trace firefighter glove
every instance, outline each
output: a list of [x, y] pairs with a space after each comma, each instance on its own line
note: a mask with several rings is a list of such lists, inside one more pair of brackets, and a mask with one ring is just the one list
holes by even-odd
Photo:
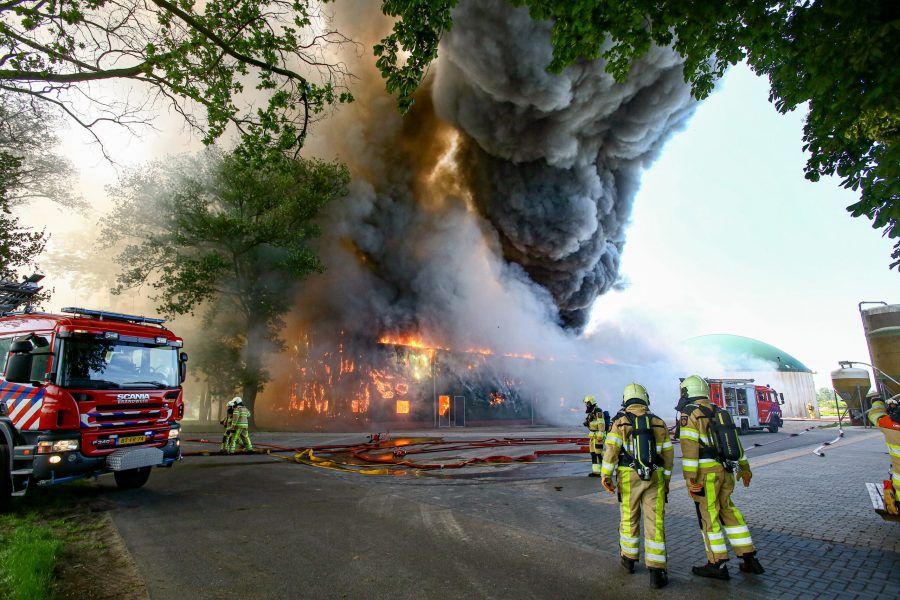
[[742, 469], [739, 474], [738, 477], [742, 480], [744, 487], [749, 487], [752, 476], [752, 472], [748, 469]]
[[689, 480], [686, 482], [688, 488], [690, 492], [695, 494], [701, 492], [703, 489], [703, 484], [698, 482], [693, 482]]
[[604, 475], [601, 480], [602, 486], [611, 494], [615, 493], [615, 485], [613, 482], [611, 477], [607, 475]]

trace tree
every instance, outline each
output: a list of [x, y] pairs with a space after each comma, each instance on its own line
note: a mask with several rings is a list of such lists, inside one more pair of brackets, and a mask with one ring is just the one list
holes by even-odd
[[846, 403], [838, 396], [834, 392], [831, 388], [822, 387], [817, 390], [817, 405], [821, 414], [837, 415], [839, 411], [844, 412], [847, 408]]
[[192, 371], [198, 381], [203, 381], [204, 391], [200, 406], [200, 420], [214, 420], [212, 413], [212, 403], [216, 400], [221, 408], [244, 385], [241, 377], [243, 371], [242, 352], [239, 342], [239, 336], [234, 333], [225, 333], [218, 327], [207, 327], [205, 331], [215, 331], [216, 335], [197, 335], [198, 343], [192, 347], [191, 356]]
[[[43, 251], [48, 240], [47, 235], [42, 231], [35, 231], [22, 226], [18, 219], [12, 215], [7, 202], [0, 202], [0, 280], [15, 280], [22, 270], [37, 270], [36, 259]], [[43, 300], [48, 297], [45, 292], [38, 300]], [[0, 166], [0, 178], [2, 178], [4, 169]]]
[[57, 131], [61, 123], [59, 115], [49, 106], [26, 97], [8, 93], [0, 93], [0, 156], [2, 163], [0, 170], [0, 195], [13, 207], [35, 199], [46, 198], [68, 208], [83, 209], [87, 204], [72, 191], [71, 180], [76, 176], [72, 163], [55, 152], [60, 142]]
[[[342, 64], [325, 60], [327, 47], [349, 41], [338, 33], [327, 28], [313, 0], [206, 0], [198, 9], [191, 0], [0, 0], [0, 90], [53, 104], [101, 141], [94, 128], [100, 123], [116, 123], [127, 127], [147, 121], [146, 110], [163, 100], [193, 129], [202, 132], [205, 143], [212, 143], [231, 124], [257, 142], [295, 149], [302, 145], [311, 118], [329, 105], [353, 99], [344, 86], [346, 73]], [[150, 94], [111, 100], [96, 83], [110, 80], [125, 81]], [[205, 123], [193, 113], [195, 105], [205, 110]]]
[[303, 278], [324, 268], [308, 244], [320, 232], [313, 219], [325, 204], [346, 194], [350, 176], [345, 167], [337, 163], [291, 158], [277, 152], [258, 154], [239, 149], [223, 156], [211, 151], [200, 157], [157, 163], [128, 175], [114, 192], [118, 202], [104, 229], [104, 236], [113, 241], [122, 240], [127, 244], [117, 260], [126, 267], [119, 277], [117, 291], [147, 284], [160, 311], [168, 315], [185, 315], [201, 309], [206, 323], [216, 323], [218, 333], [229, 336], [223, 343], [222, 352], [240, 351], [239, 377], [244, 403], [252, 410], [256, 396], [268, 379], [264, 356], [284, 348], [278, 332], [283, 328], [282, 317], [292, 305], [293, 291]]
[[[44, 250], [49, 239], [44, 231], [36, 231], [23, 226], [13, 211], [30, 201], [45, 198], [72, 209], [82, 209], [86, 206], [82, 199], [72, 192], [71, 180], [75, 174], [71, 164], [54, 151], [60, 142], [54, 128], [60, 123], [58, 117], [49, 107], [27, 98], [0, 92], [0, 279], [13, 280], [24, 271], [38, 271], [37, 258]], [[47, 300], [50, 294], [47, 289], [35, 301]]]
[[[707, 96], [728, 67], [745, 59], [752, 69], [770, 80], [770, 100], [782, 114], [808, 103], [809, 110], [804, 129], [804, 150], [810, 154], [804, 173], [811, 182], [833, 174], [841, 178], [843, 186], [860, 192], [860, 200], [847, 208], [854, 217], [865, 215], [887, 236], [896, 240], [891, 267], [900, 269], [900, 113], [900, 70], [896, 66], [896, 53], [900, 43], [900, 4], [891, 0], [805, 0], [797, 3], [774, 0], [725, 0], [714, 2], [680, 2], [676, 0], [509, 0], [514, 5], [528, 7], [533, 18], [552, 21], [553, 58], [547, 70], [557, 73], [578, 60], [604, 58], [607, 71], [620, 81], [627, 77], [633, 61], [645, 55], [652, 45], [671, 46], [684, 58], [684, 74], [698, 100]], [[398, 93], [401, 110], [410, 108], [413, 93], [437, 54], [439, 38], [452, 24], [451, 10], [459, 0], [384, 0], [384, 13], [398, 17], [392, 32], [374, 49], [389, 91]]]

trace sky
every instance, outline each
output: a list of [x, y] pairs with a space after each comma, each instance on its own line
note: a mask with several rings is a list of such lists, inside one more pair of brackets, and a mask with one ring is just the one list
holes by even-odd
[[855, 192], [841, 188], [836, 178], [810, 183], [802, 176], [806, 158], [802, 148], [803, 110], [781, 116], [768, 101], [768, 82], [740, 64], [728, 72], [712, 96], [702, 102], [685, 129], [670, 140], [657, 161], [646, 171], [627, 233], [621, 272], [628, 282], [626, 289], [602, 296], [593, 308], [592, 327], [607, 321], [648, 321], [657, 325], [662, 335], [682, 339], [714, 332], [741, 335], [763, 340], [789, 353], [816, 372], [816, 387], [829, 386], [829, 374], [842, 359], [870, 362], [857, 306], [863, 299], [900, 303], [900, 274], [888, 269], [892, 244], [864, 218], [851, 218], [844, 208], [857, 199]]
[[[757, 338], [788, 352], [817, 372], [816, 387], [829, 385], [829, 373], [841, 359], [869, 361], [857, 305], [862, 299], [900, 303], [900, 276], [888, 269], [891, 244], [864, 219], [852, 219], [844, 208], [857, 198], [833, 179], [812, 183], [803, 179], [802, 110], [780, 116], [767, 100], [768, 84], [741, 64], [729, 71], [711, 97], [702, 102], [684, 130], [670, 140], [657, 160], [645, 173], [627, 234], [621, 272], [628, 285], [597, 300], [591, 327], [602, 327], [603, 321], [641, 325], [635, 329], [671, 341], [712, 333], [729, 333]], [[177, 120], [165, 114], [155, 121], [156, 131], [145, 131], [138, 137], [108, 130], [103, 139], [121, 167], [137, 165], [151, 157], [200, 149], [200, 142], [186, 133]], [[77, 130], [64, 134], [63, 151], [81, 172], [80, 188], [87, 200], [100, 209], [110, 205], [104, 187], [115, 182], [117, 172]], [[24, 214], [25, 223], [45, 227], [52, 235], [51, 252], [63, 252], [74, 233], [99, 229], [100, 212], [76, 217], [49, 203], [36, 203]], [[64, 273], [54, 273], [52, 266], [45, 271], [57, 291], [48, 308], [52, 310], [71, 304], [116, 302], [114, 297], [67, 286]], [[127, 301], [118, 300], [115, 309], [130, 310]]]

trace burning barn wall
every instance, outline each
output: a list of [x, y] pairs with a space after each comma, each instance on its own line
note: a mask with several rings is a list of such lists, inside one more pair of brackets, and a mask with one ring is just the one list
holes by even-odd
[[[580, 63], [555, 76], [544, 71], [551, 55], [549, 24], [532, 21], [524, 9], [515, 9], [502, 0], [462, 0], [454, 13], [454, 27], [441, 44], [441, 56], [408, 115], [400, 117], [368, 55], [350, 66], [359, 79], [353, 91], [358, 101], [331, 116], [308, 146], [313, 153], [346, 161], [354, 174], [350, 196], [328, 208], [318, 249], [328, 270], [305, 283], [285, 338], [295, 349], [286, 368], [279, 368], [262, 401], [260, 420], [311, 418], [359, 419], [396, 411], [400, 390], [384, 369], [392, 351], [411, 369], [414, 354], [377, 344], [383, 336], [435, 340], [432, 358], [464, 386], [480, 387], [484, 370], [474, 377], [465, 360], [442, 360], [442, 349], [488, 349], [497, 356], [518, 354], [576, 359], [550, 370], [506, 364], [484, 389], [501, 394], [497, 381], [515, 381], [522, 395], [539, 400], [538, 411], [545, 419], [571, 422], [570, 410], [556, 401], [592, 393], [612, 404], [623, 385], [636, 378], [662, 394], [670, 393], [680, 373], [668, 348], [652, 335], [633, 335], [627, 324], [609, 325], [587, 337], [580, 336], [595, 298], [619, 283], [619, 259], [640, 173], [693, 108], [676, 53], [657, 47], [635, 64], [628, 82], [617, 85], [598, 61]], [[369, 48], [391, 25], [368, 4], [358, 10], [337, 13], [337, 27]], [[440, 395], [406, 378], [411, 413]], [[594, 358], [611, 358], [616, 368], [600, 368]]]

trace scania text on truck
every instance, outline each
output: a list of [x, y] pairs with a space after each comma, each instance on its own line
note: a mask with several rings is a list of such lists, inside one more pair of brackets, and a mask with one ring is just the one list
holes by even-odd
[[[137, 488], [146, 483], [154, 466], [170, 466], [181, 457], [179, 422], [184, 414], [182, 391], [187, 357], [181, 350], [184, 341], [163, 326], [163, 320], [123, 314], [77, 308], [64, 308], [61, 314], [6, 310], [17, 302], [10, 299], [11, 291], [25, 286], [26, 284], [0, 282], [0, 447], [0, 504], [7, 504], [11, 496], [24, 495], [27, 490], [111, 472], [120, 488]], [[32, 283], [30, 290], [41, 289]]]

